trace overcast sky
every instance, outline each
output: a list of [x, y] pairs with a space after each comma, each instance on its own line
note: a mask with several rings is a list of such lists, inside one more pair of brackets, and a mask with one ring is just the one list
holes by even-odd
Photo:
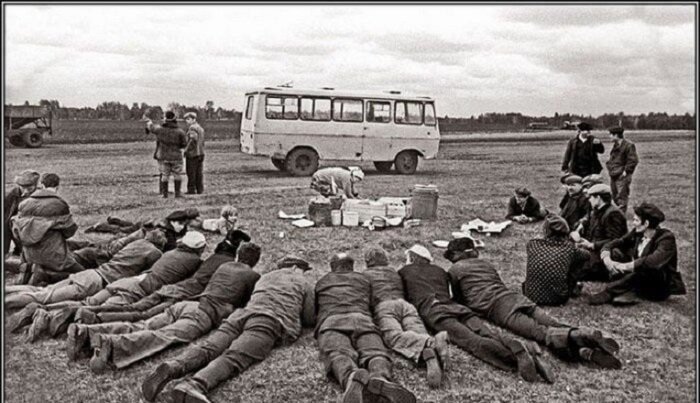
[[645, 113], [652, 111], [679, 113], [694, 112], [696, 64], [694, 6], [484, 6], [466, 5], [444, 6], [242, 6], [238, 5], [182, 6], [34, 6], [4, 5], [5, 102], [17, 104], [55, 98], [65, 106], [95, 106], [103, 101], [144, 102], [165, 106], [172, 101], [199, 106], [211, 99], [219, 107], [242, 109], [245, 92], [258, 87], [276, 85], [291, 81], [299, 88], [334, 87], [338, 89], [395, 90], [436, 97], [439, 115], [468, 116], [488, 112], [520, 112], [530, 115], [549, 115], [566, 112], [597, 115], [608, 112]]

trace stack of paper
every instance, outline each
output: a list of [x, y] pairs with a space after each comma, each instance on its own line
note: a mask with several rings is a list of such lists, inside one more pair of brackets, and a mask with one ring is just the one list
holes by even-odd
[[305, 217], [306, 216], [302, 213], [303, 214], [287, 214], [281, 210], [278, 213], [278, 218], [283, 219], [301, 219]]
[[461, 232], [467, 233], [472, 230], [482, 233], [500, 233], [513, 222], [509, 220], [499, 223], [492, 221], [488, 223], [478, 218], [477, 218], [461, 226]]

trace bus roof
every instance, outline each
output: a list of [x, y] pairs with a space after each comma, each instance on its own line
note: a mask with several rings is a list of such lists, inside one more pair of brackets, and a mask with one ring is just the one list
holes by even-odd
[[434, 98], [426, 96], [421, 96], [409, 94], [404, 94], [399, 91], [360, 91], [338, 90], [331, 88], [311, 89], [307, 89], [284, 87], [266, 87], [264, 88], [251, 91], [245, 94], [246, 96], [256, 94], [303, 95], [318, 97], [339, 97], [362, 98], [380, 99], [403, 100], [428, 101], [434, 101]]

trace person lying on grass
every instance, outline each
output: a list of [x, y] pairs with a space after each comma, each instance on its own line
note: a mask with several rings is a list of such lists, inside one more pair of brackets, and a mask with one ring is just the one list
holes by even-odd
[[315, 335], [318, 342], [320, 356], [326, 374], [337, 380], [344, 392], [338, 401], [344, 403], [362, 403], [364, 394], [370, 394], [372, 401], [380, 401], [396, 403], [413, 403], [417, 401], [413, 393], [396, 383], [392, 382], [392, 364], [390, 354], [383, 342], [377, 327], [374, 323], [370, 304], [371, 288], [369, 277], [362, 273], [354, 271], [354, 260], [347, 253], [338, 253], [332, 257], [330, 263], [331, 271], [318, 280], [315, 287], [316, 301], [316, 321]]
[[443, 331], [439, 333], [434, 337], [429, 334], [415, 307], [404, 299], [404, 289], [402, 281], [395, 269], [389, 266], [388, 260], [385, 250], [379, 246], [373, 246], [365, 250], [364, 257], [367, 269], [363, 273], [370, 279], [371, 291], [371, 304], [375, 322], [378, 326], [385, 344], [390, 348], [416, 364], [424, 364], [427, 368], [427, 375], [428, 385], [432, 388], [438, 388], [442, 381], [443, 371], [448, 360], [447, 333]]
[[[522, 337], [535, 341], [550, 348], [557, 356], [570, 361], [586, 361], [604, 368], [620, 369], [623, 363], [614, 355], [619, 351], [620, 346], [614, 339], [603, 336], [600, 331], [584, 327], [579, 328], [566, 325], [549, 316], [546, 312], [519, 292], [506, 287], [495, 268], [488, 260], [479, 257], [479, 253], [475, 248], [473, 240], [469, 238], [461, 238], [450, 241], [444, 257], [453, 263], [448, 271], [455, 300], [473, 311], [483, 318]], [[548, 382], [554, 382], [554, 374], [549, 371], [540, 371], [540, 375]]]
[[514, 221], [523, 224], [541, 220], [545, 217], [546, 211], [535, 197], [531, 196], [531, 192], [525, 187], [519, 187], [514, 190], [514, 195], [509, 199], [506, 219]]
[[101, 373], [112, 367], [121, 369], [160, 352], [174, 345], [191, 342], [204, 335], [216, 327], [237, 308], [243, 307], [247, 303], [260, 276], [252, 269], [260, 259], [260, 247], [252, 243], [244, 243], [238, 250], [238, 261], [222, 264], [216, 271], [202, 294], [194, 297], [190, 300], [174, 304], [161, 313], [143, 322], [115, 322], [89, 325], [73, 324], [68, 328], [67, 351], [70, 359], [75, 360], [83, 353], [95, 352], [90, 361], [90, 369], [95, 373]]
[[236, 228], [236, 224], [238, 219], [238, 210], [234, 207], [230, 205], [226, 205], [221, 208], [220, 218], [202, 219], [194, 220], [190, 222], [190, 227], [199, 229], [210, 232], [218, 233], [224, 236], [232, 230]]
[[165, 237], [161, 231], [151, 231], [146, 234], [144, 239], [134, 241], [122, 249], [109, 261], [94, 269], [86, 270], [73, 274], [67, 279], [44, 288], [24, 285], [6, 286], [5, 308], [12, 310], [22, 308], [32, 302], [48, 305], [52, 303], [70, 300], [83, 300], [97, 293], [108, 285], [120, 279], [137, 275], [150, 268], [162, 255], [162, 250], [166, 241]]
[[476, 313], [465, 306], [457, 303], [451, 297], [449, 276], [445, 270], [434, 264], [430, 252], [422, 245], [415, 245], [407, 251], [408, 264], [402, 267], [398, 272], [403, 281], [407, 300], [416, 307], [427, 327], [434, 332], [446, 331], [449, 336], [449, 341], [477, 358], [505, 371], [517, 371], [522, 378], [530, 383], [541, 380], [540, 376], [549, 381], [552, 373], [537, 344], [529, 341], [522, 341], [504, 333], [493, 330]]
[[120, 306], [135, 302], [144, 297], [158, 290], [164, 285], [176, 283], [192, 275], [199, 267], [202, 262], [200, 257], [206, 245], [206, 240], [202, 234], [191, 230], [178, 243], [177, 248], [166, 253], [152, 265], [149, 270], [138, 276], [122, 278], [112, 283], [94, 295], [83, 300], [77, 301], [65, 301], [47, 305], [32, 303], [10, 317], [8, 321], [8, 330], [13, 332], [28, 324], [33, 323], [28, 332], [30, 342], [34, 341], [42, 334], [48, 332], [54, 337], [64, 333], [69, 323], [73, 321], [75, 314], [79, 308], [85, 306], [89, 307], [110, 306]]
[[141, 387], [143, 397], [150, 402], [154, 401], [168, 382], [194, 372], [193, 376], [179, 381], [170, 392], [170, 402], [210, 402], [206, 395], [223, 382], [242, 373], [251, 366], [265, 359], [275, 346], [291, 344], [300, 337], [302, 326], [310, 327], [314, 325], [314, 279], [307, 274], [311, 268], [307, 262], [297, 257], [287, 256], [281, 260], [267, 273], [258, 280], [249, 302], [244, 308], [238, 309], [226, 318], [221, 325], [206, 337], [190, 345], [177, 356], [162, 363], [149, 373]]

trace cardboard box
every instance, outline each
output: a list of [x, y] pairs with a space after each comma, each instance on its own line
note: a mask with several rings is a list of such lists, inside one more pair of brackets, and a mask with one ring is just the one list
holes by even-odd
[[380, 216], [385, 217], [387, 214], [387, 209], [385, 204], [374, 201], [366, 200], [346, 199], [342, 208], [343, 212], [354, 212], [358, 213], [359, 221], [360, 224], [370, 219], [375, 216]]
[[410, 216], [410, 198], [402, 197], [382, 197], [377, 200], [377, 202], [382, 203], [386, 206], [387, 210], [387, 217], [400, 217], [404, 218]]

